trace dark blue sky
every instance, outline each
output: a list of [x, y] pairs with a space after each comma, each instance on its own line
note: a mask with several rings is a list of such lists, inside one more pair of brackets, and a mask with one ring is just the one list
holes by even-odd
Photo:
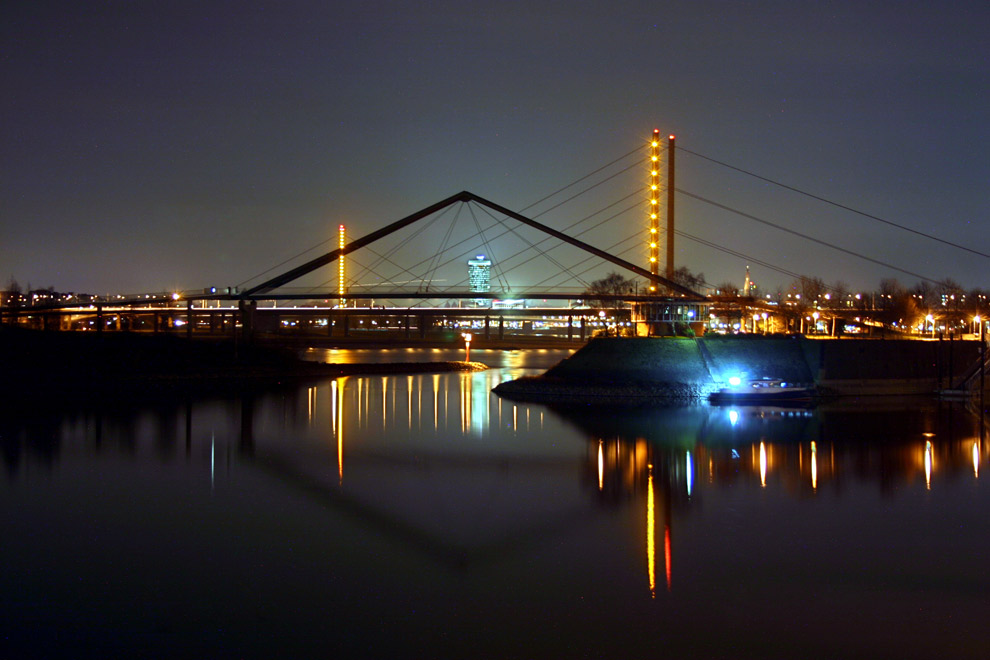
[[[333, 235], [343, 221], [354, 238], [464, 189], [518, 210], [637, 147], [654, 127], [678, 135], [677, 145], [892, 221], [989, 253], [990, 163], [990, 7], [985, 0], [950, 2], [257, 2], [9, 2], [0, 3], [0, 277], [63, 290], [131, 292], [236, 284]], [[987, 259], [812, 202], [684, 153], [679, 154], [677, 187], [926, 276], [954, 278], [967, 286], [990, 286]], [[791, 237], [685, 197], [678, 197], [678, 228], [787, 270], [872, 288], [883, 277], [916, 280]], [[746, 261], [680, 238], [676, 259], [712, 281], [741, 280]], [[602, 191], [540, 219], [557, 227], [615, 200], [619, 193]], [[753, 278], [770, 287], [790, 281], [784, 274], [754, 265]], [[612, 234], [635, 233], [644, 215], [624, 215]], [[644, 180], [636, 168], [616, 190], [634, 191]]]

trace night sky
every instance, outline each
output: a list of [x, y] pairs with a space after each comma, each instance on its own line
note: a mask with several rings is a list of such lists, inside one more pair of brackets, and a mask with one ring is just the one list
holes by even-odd
[[[989, 254], [990, 212], [990, 5], [985, 0], [934, 2], [377, 2], [175, 2], [131, 1], [57, 2], [8, 0], [0, 4], [0, 282], [94, 293], [133, 293], [237, 284], [334, 235], [339, 222], [358, 237], [464, 189], [518, 211], [642, 145], [654, 127], [677, 136], [677, 188], [934, 279], [950, 277], [968, 287], [990, 287], [990, 260], [797, 195], [692, 155], [692, 151], [898, 224]], [[917, 279], [788, 235], [681, 194], [677, 201], [677, 228], [784, 270], [871, 289], [885, 276], [913, 285]], [[679, 237], [676, 259], [713, 283], [742, 281], [746, 260]], [[609, 185], [539, 219], [558, 229], [644, 185], [644, 173], [635, 167]], [[628, 235], [645, 226], [645, 208], [620, 217], [612, 235]], [[753, 264], [753, 277], [767, 288], [790, 283], [788, 274]], [[642, 263], [642, 248], [622, 255]]]

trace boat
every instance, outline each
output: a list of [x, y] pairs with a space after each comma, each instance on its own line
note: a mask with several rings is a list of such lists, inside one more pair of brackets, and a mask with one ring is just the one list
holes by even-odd
[[710, 402], [718, 404], [745, 404], [749, 405], [778, 404], [803, 404], [811, 401], [815, 393], [815, 388], [784, 381], [780, 379], [772, 379], [768, 378], [744, 381], [737, 378], [730, 378], [728, 386], [721, 388], [709, 396]]

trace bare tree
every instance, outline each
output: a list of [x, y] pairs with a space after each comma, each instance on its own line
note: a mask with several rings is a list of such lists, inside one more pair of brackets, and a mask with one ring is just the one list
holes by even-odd
[[[619, 296], [633, 293], [636, 286], [635, 280], [628, 279], [619, 273], [612, 272], [604, 278], [591, 282], [585, 293], [585, 297], [589, 299], [589, 303], [594, 307], [602, 307], [607, 306], [608, 301], [605, 296]], [[619, 306], [617, 300], [614, 305]]]
[[807, 300], [809, 303], [824, 296], [828, 288], [822, 279], [818, 277], [801, 277], [800, 282], [800, 289], [803, 299]]
[[947, 309], [953, 311], [957, 311], [962, 308], [965, 295], [965, 291], [961, 285], [950, 278], [945, 278], [939, 282], [936, 288], [942, 305]]
[[0, 300], [0, 304], [12, 306], [19, 306], [21, 302], [21, 287], [18, 281], [11, 275], [6, 290]]
[[674, 271], [671, 279], [675, 282], [693, 290], [708, 286], [704, 278], [704, 274], [700, 272], [696, 274], [685, 266], [681, 266]]
[[923, 309], [932, 309], [940, 303], [938, 292], [935, 286], [927, 281], [920, 281], [911, 288], [909, 292], [915, 299], [917, 304]]
[[730, 281], [724, 281], [716, 287], [716, 293], [720, 295], [735, 296], [739, 295], [739, 289], [735, 284]]
[[831, 307], [839, 307], [845, 305], [845, 300], [850, 291], [849, 285], [845, 282], [841, 280], [838, 280], [829, 286], [829, 293], [832, 303]]

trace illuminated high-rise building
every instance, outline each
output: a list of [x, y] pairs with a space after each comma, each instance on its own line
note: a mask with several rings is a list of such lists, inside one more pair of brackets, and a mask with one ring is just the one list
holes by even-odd
[[[468, 260], [468, 275], [470, 291], [474, 292], [487, 293], [491, 291], [490, 282], [490, 274], [492, 262], [484, 255], [478, 255], [473, 259]], [[475, 302], [479, 304], [484, 304], [486, 299], [476, 299]]]

